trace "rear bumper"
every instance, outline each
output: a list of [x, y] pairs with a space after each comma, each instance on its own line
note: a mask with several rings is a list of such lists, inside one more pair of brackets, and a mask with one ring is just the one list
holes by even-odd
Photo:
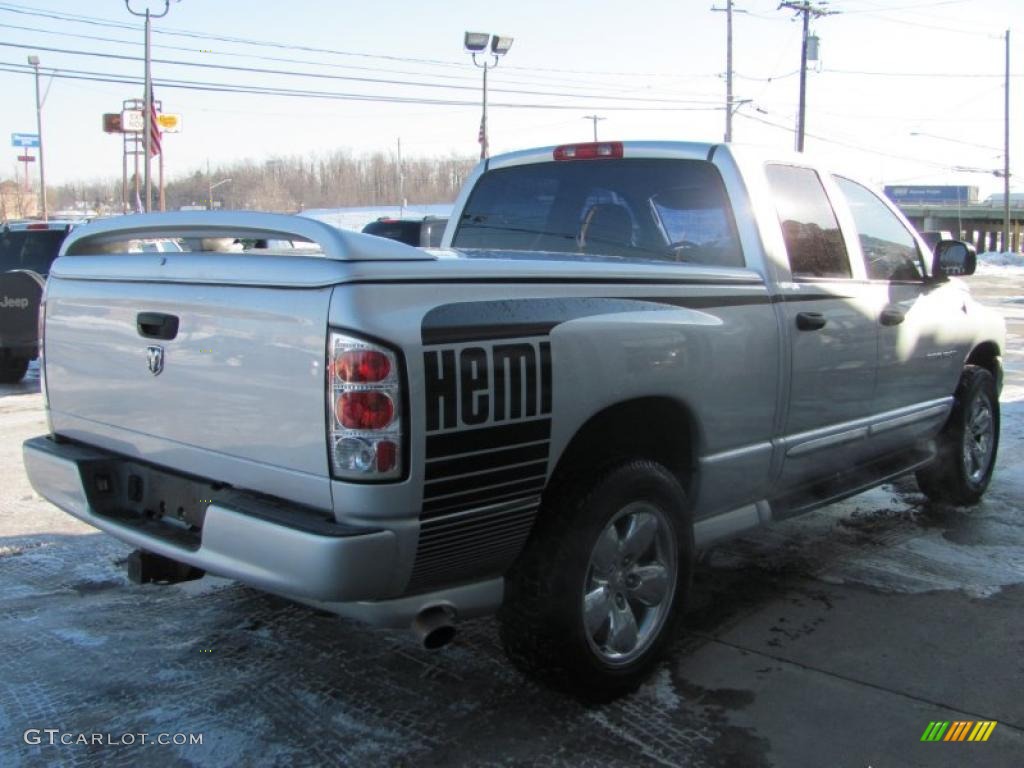
[[[235, 492], [206, 504], [201, 530], [191, 534], [192, 540], [182, 537], [180, 528], [168, 528], [128, 513], [100, 507], [87, 487], [99, 466], [116, 478], [118, 469], [131, 464], [131, 460], [78, 443], [59, 443], [45, 436], [27, 440], [22, 448], [29, 481], [38, 493], [66, 512], [134, 546], [270, 592], [318, 601], [345, 602], [386, 598], [396, 565], [397, 549], [394, 532], [383, 530], [368, 530], [321, 521], [311, 521], [307, 509], [283, 507]], [[195, 481], [197, 499], [208, 494], [209, 484]], [[191, 480], [167, 473], [167, 480], [188, 486]], [[159, 477], [162, 471], [149, 467]]]

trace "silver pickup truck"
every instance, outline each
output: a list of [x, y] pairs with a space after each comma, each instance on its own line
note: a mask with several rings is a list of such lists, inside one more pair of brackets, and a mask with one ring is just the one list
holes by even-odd
[[[695, 552], [719, 539], [807, 511], [913, 471], [927, 497], [963, 505], [978, 501], [990, 481], [998, 444], [1004, 322], [974, 301], [958, 276], [974, 272], [974, 253], [963, 242], [943, 241], [931, 255], [898, 211], [866, 185], [798, 156], [749, 156], [725, 144], [611, 142], [521, 151], [483, 161], [462, 191], [438, 251], [339, 230], [310, 219], [262, 213], [192, 213], [140, 215], [96, 222], [73, 231], [52, 269], [44, 302], [43, 384], [51, 433], [25, 443], [24, 462], [35, 489], [60, 508], [140, 549], [137, 577], [169, 581], [211, 572], [367, 622], [414, 628], [428, 648], [445, 644], [459, 619], [497, 611], [503, 643], [516, 665], [540, 678], [594, 700], [635, 688], [670, 644], [685, 609]], [[307, 245], [302, 249], [123, 255], [116, 244], [134, 238], [286, 240]]]

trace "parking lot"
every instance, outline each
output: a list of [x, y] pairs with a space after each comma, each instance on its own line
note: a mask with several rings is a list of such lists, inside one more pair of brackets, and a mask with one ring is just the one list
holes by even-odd
[[[978, 296], [1005, 314], [1009, 331], [999, 465], [986, 501], [972, 510], [927, 506], [911, 480], [877, 489], [810, 515], [762, 530], [706, 553], [699, 569], [686, 633], [670, 658], [638, 693], [610, 705], [590, 709], [523, 679], [504, 659], [492, 619], [467, 622], [452, 645], [435, 653], [420, 650], [409, 634], [368, 629], [216, 577], [174, 586], [134, 586], [124, 575], [128, 547], [70, 518], [32, 492], [21, 465], [21, 442], [46, 430], [37, 372], [0, 393], [0, 765], [429, 765], [900, 766], [1019, 765], [1024, 749], [1024, 380], [1024, 279], [1019, 271], [990, 271], [971, 280]], [[986, 743], [922, 743], [920, 738], [931, 721], [997, 721]], [[123, 743], [59, 743], [94, 734]], [[172, 743], [198, 735], [202, 744]], [[171, 744], [148, 743], [163, 734]]]

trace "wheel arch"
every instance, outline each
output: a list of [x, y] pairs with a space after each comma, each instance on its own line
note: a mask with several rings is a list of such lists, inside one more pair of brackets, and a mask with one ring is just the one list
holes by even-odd
[[1003, 380], [1003, 370], [1000, 348], [994, 341], [984, 341], [974, 346], [965, 361], [965, 365], [976, 365], [989, 371], [995, 380], [997, 393], [1001, 393]]
[[575, 433], [559, 457], [552, 473], [549, 487], [557, 484], [560, 479], [577, 467], [597, 467], [615, 459], [644, 458], [660, 463], [674, 475], [688, 496], [692, 496], [696, 475], [699, 435], [698, 422], [692, 410], [678, 400], [663, 396], [647, 396], [619, 402], [605, 408], [590, 417]]

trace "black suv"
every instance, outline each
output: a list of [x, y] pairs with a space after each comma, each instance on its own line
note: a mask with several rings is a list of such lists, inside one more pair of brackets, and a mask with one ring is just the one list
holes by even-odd
[[370, 223], [363, 228], [362, 232], [395, 240], [419, 247], [439, 247], [448, 219], [444, 217], [428, 216], [422, 219], [396, 219], [384, 217]]
[[5, 224], [0, 230], [0, 383], [14, 383], [20, 381], [26, 373], [29, 361], [38, 356], [38, 311], [43, 288], [52, 262], [56, 259], [62, 244], [74, 223], [67, 221], [21, 222]]

